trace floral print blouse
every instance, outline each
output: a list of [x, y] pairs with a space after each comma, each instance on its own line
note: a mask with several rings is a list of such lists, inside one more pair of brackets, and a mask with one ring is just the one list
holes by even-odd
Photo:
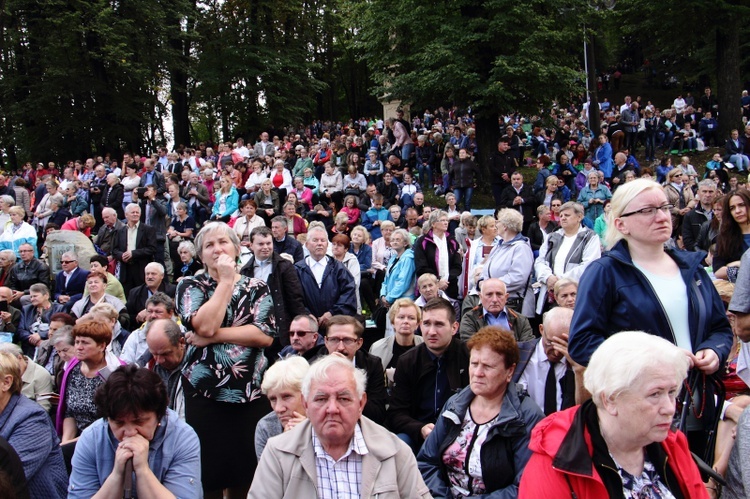
[[[261, 349], [226, 343], [220, 343], [202, 347], [190, 346], [186, 354], [187, 359], [183, 373], [196, 390], [204, 396], [218, 401], [234, 403], [245, 403], [253, 401], [261, 396], [260, 388], [263, 374], [268, 366], [268, 362]], [[221, 327], [234, 327], [246, 325], [253, 325], [269, 336], [275, 337], [277, 333], [273, 311], [273, 301], [268, 287], [262, 280], [241, 276], [240, 280], [236, 283]], [[176, 306], [182, 322], [188, 331], [192, 331], [192, 320], [199, 308], [212, 297], [218, 282], [205, 273], [195, 276], [186, 277], [177, 284]]]

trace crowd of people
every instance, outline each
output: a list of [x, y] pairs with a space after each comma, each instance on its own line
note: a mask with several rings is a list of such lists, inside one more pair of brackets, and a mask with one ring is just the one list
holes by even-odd
[[[395, 118], [351, 121], [348, 125], [321, 123], [274, 138], [264, 131], [252, 146], [241, 139], [214, 147], [160, 149], [149, 158], [136, 154], [34, 166], [0, 176], [0, 320], [7, 340], [0, 348], [0, 497], [158, 497], [473, 497], [745, 497], [745, 459], [750, 420], [743, 411], [750, 401], [748, 301], [750, 229], [750, 196], [739, 173], [748, 169], [750, 125], [730, 136], [699, 177], [691, 152], [722, 140], [704, 124], [716, 101], [707, 88], [706, 105], [678, 100], [664, 112], [629, 96], [621, 107], [603, 106], [601, 134], [587, 129], [584, 108], [553, 109], [550, 128], [514, 115], [500, 117], [501, 137], [482, 169], [472, 116], [441, 108], [407, 120], [400, 109]], [[55, 231], [76, 231], [90, 242], [91, 251], [53, 251]], [[483, 181], [492, 195], [491, 215], [471, 212], [474, 191]], [[693, 412], [674, 429], [678, 400]], [[536, 166], [534, 182], [524, 180], [523, 166]], [[645, 147], [645, 164], [635, 160], [638, 147]], [[712, 470], [700, 471], [691, 450]], [[705, 381], [718, 378], [726, 393]], [[652, 165], [661, 147], [665, 157]], [[672, 152], [683, 156], [672, 166]]]

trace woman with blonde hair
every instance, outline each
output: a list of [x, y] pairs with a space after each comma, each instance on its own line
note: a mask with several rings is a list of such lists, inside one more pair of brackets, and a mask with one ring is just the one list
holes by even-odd
[[[569, 353], [574, 361], [585, 366], [593, 353], [607, 338], [622, 330], [643, 330], [666, 339], [681, 348], [693, 368], [709, 375], [717, 371], [727, 358], [732, 342], [732, 333], [722, 302], [701, 263], [702, 253], [666, 250], [664, 244], [672, 235], [672, 207], [662, 187], [650, 180], [638, 179], [618, 187], [611, 201], [611, 211], [605, 241], [610, 250], [602, 257], [590, 263], [580, 279], [575, 310], [570, 330]], [[710, 420], [713, 416], [707, 412], [704, 418]]]

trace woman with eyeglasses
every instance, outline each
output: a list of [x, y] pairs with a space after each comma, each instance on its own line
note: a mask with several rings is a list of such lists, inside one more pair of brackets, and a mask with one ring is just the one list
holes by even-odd
[[[670, 239], [672, 232], [671, 205], [662, 187], [650, 180], [638, 179], [618, 187], [611, 201], [611, 211], [606, 234], [606, 246], [612, 249], [601, 258], [591, 263], [580, 279], [575, 310], [570, 329], [569, 354], [575, 362], [587, 366], [592, 354], [605, 339], [620, 331], [642, 330], [666, 339], [683, 349], [692, 367], [709, 375], [717, 371], [727, 358], [732, 342], [732, 332], [720, 297], [701, 264], [704, 255], [700, 252], [665, 251], [664, 244]], [[707, 410], [703, 420], [713, 420]]]

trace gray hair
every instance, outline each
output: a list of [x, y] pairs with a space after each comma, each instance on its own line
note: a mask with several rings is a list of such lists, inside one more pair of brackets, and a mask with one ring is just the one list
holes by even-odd
[[328, 240], [328, 233], [324, 226], [322, 223], [319, 225], [313, 222], [314, 223], [311, 223], [308, 229], [308, 237], [313, 232], [321, 232], [326, 235], [326, 240]]
[[300, 356], [291, 356], [276, 362], [264, 373], [261, 388], [262, 393], [268, 395], [269, 392], [289, 389], [300, 394], [302, 390], [302, 383], [310, 367], [306, 359]]
[[197, 256], [196, 255], [196, 250], [195, 246], [192, 241], [182, 241], [178, 246], [177, 251], [180, 252], [183, 250], [187, 250], [191, 255], [193, 257]]
[[35, 283], [30, 286], [29, 291], [32, 292], [44, 294], [49, 296], [50, 295], [50, 291], [47, 285], [40, 283]]
[[302, 394], [305, 400], [309, 401], [311, 389], [313, 383], [325, 383], [329, 378], [329, 370], [335, 368], [346, 372], [351, 375], [355, 384], [355, 390], [360, 401], [365, 393], [367, 379], [365, 371], [354, 367], [351, 361], [343, 357], [336, 355], [326, 355], [311, 365], [302, 382]]
[[382, 220], [380, 225], [381, 231], [385, 228], [396, 228], [395, 223], [389, 220], [384, 220], [383, 222]]
[[2, 195], [1, 197], [0, 195], [0, 200], [4, 203], [9, 206], [14, 206], [16, 203], [14, 198], [9, 195]]
[[706, 178], [698, 183], [698, 188], [704, 187], [709, 188], [716, 190], [717, 188], [716, 183], [710, 179]]
[[432, 227], [436, 221], [437, 222], [441, 217], [447, 217], [448, 215], [446, 211], [437, 209], [439, 210], [435, 210], [430, 213], [429, 222], [430, 227]]
[[61, 255], [61, 259], [66, 257], [73, 260], [77, 262], [78, 261], [78, 257], [76, 253], [72, 251], [66, 251]]
[[156, 291], [158, 292], [152, 294], [146, 302], [146, 307], [150, 304], [157, 305], [163, 305], [168, 313], [173, 313], [175, 309], [175, 303], [173, 299], [165, 293]]
[[496, 218], [505, 228], [516, 233], [517, 234], [522, 232], [523, 226], [523, 216], [517, 210], [509, 208], [504, 208], [499, 211]]
[[409, 248], [411, 247], [411, 238], [409, 234], [405, 229], [401, 228], [394, 230], [392, 234], [391, 235], [391, 240], [392, 240], [394, 236], [399, 235], [404, 239], [406, 243], [406, 247]]
[[115, 209], [108, 207], [106, 207], [102, 209], [102, 215], [110, 215], [112, 214], [117, 215], [117, 213]]
[[203, 241], [206, 236], [217, 232], [221, 232], [230, 239], [235, 249], [236, 255], [240, 255], [240, 242], [237, 233], [224, 222], [214, 221], [206, 223], [195, 238], [195, 245], [197, 253], [197, 256], [203, 260], [202, 251], [203, 253]]
[[543, 314], [543, 324], [545, 332], [554, 327], [563, 327], [569, 332], [571, 321], [572, 323], [573, 310], [568, 308], [560, 307], [554, 307]]
[[684, 351], [663, 338], [640, 331], [625, 331], [611, 335], [594, 351], [584, 375], [584, 386], [592, 394], [592, 398], [597, 407], [601, 407], [603, 397], [612, 400], [623, 393], [633, 389], [643, 383], [651, 370], [664, 366], [671, 367], [674, 371], [675, 380], [679, 385], [686, 378], [689, 367], [689, 361]]
[[161, 274], [161, 275], [165, 275], [165, 271], [164, 267], [161, 263], [157, 262], [149, 262], [144, 269], [144, 272], [150, 270], [155, 270]]
[[23, 352], [21, 348], [17, 345], [13, 343], [5, 342], [0, 344], [0, 352], [5, 352], [17, 357], [23, 356]]
[[15, 251], [7, 249], [5, 250], [0, 250], [0, 256], [4, 257], [10, 261], [15, 262], [17, 258]]
[[73, 327], [74, 326], [66, 325], [57, 329], [53, 334], [50, 339], [50, 343], [53, 348], [60, 343], [64, 342], [71, 346], [75, 345], [74, 344], [74, 340], [72, 335]]
[[584, 209], [583, 205], [577, 202], [573, 201], [568, 201], [562, 205], [560, 209], [560, 213], [567, 210], [573, 210], [574, 214], [582, 217], [584, 216]]
[[135, 203], [129, 203], [125, 208], [125, 212], [126, 214], [136, 209], [139, 211], [141, 211], [141, 209], [139, 205]]
[[[178, 202], [176, 206], [178, 209], [180, 208], [186, 211], [188, 211], [188, 206], [186, 202], [181, 201], [179, 202]], [[178, 188], [179, 190], [179, 186], [177, 186]], [[175, 185], [177, 184], [172, 184]]]

